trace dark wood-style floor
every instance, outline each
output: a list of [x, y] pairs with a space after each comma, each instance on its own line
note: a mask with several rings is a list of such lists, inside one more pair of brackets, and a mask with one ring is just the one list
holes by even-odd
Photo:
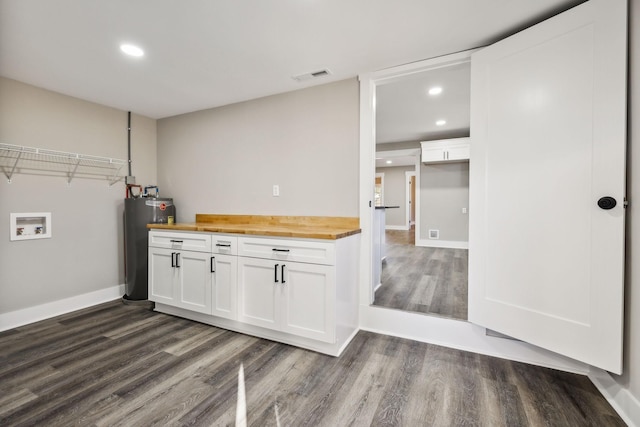
[[173, 317], [115, 301], [12, 330], [0, 334], [0, 426], [142, 426], [153, 425], [186, 426], [234, 425], [235, 421], [238, 370], [242, 363], [244, 371], [248, 425], [257, 426], [578, 426], [624, 426], [623, 422], [586, 377], [417, 342], [360, 331], [341, 357], [335, 358]]
[[468, 319], [468, 250], [459, 249], [415, 247], [415, 231], [387, 230], [385, 234], [387, 255], [382, 267], [381, 285], [375, 292], [374, 305], [389, 308], [428, 314], [463, 320]]

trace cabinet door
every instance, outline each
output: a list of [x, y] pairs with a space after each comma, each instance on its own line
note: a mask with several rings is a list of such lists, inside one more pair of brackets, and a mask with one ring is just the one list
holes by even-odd
[[148, 293], [150, 301], [175, 305], [176, 295], [174, 284], [176, 270], [172, 265], [172, 255], [176, 252], [169, 249], [149, 248], [148, 271], [148, 277], [149, 289]]
[[[238, 257], [238, 291], [239, 305], [238, 320], [245, 323], [272, 329], [280, 329], [278, 315], [280, 308], [280, 301], [277, 294], [281, 289], [279, 263], [269, 260], [257, 258]], [[278, 283], [274, 282], [276, 272], [278, 276]]]
[[447, 153], [446, 157], [447, 161], [454, 161], [469, 160], [470, 156], [470, 144], [460, 144], [458, 145], [452, 145], [447, 149]]
[[211, 314], [211, 275], [209, 266], [210, 258], [209, 254], [199, 252], [183, 251], [178, 253], [176, 263], [177, 277], [178, 299], [175, 305], [183, 308], [202, 313]]
[[335, 343], [335, 269], [331, 266], [297, 263], [285, 263], [279, 267], [283, 302], [282, 315], [282, 331], [304, 337], [331, 343]]
[[237, 319], [237, 257], [229, 255], [215, 254], [211, 258], [211, 272], [212, 281], [211, 285], [212, 297], [212, 310], [211, 314], [233, 320]]
[[442, 148], [438, 147], [427, 147], [429, 148], [422, 147], [422, 163], [435, 162], [440, 162], [445, 160], [445, 152]]

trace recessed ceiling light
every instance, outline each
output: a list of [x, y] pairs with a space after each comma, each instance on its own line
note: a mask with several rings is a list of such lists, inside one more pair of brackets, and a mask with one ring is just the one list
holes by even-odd
[[387, 159], [386, 164], [392, 164], [392, 160], [388, 160]]
[[144, 55], [144, 51], [140, 48], [134, 45], [128, 44], [122, 44], [120, 47], [121, 51], [129, 56], [140, 57]]
[[447, 123], [446, 120], [439, 120], [434, 123], [438, 126], [443, 126]]
[[443, 91], [442, 87], [437, 86], [433, 86], [435, 87], [431, 87], [428, 91], [428, 94], [432, 96], [439, 95]]

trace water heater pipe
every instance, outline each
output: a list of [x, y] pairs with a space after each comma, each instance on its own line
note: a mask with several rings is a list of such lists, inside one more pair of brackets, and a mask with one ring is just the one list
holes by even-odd
[[128, 115], [128, 176], [132, 176], [131, 163], [131, 113], [129, 110]]

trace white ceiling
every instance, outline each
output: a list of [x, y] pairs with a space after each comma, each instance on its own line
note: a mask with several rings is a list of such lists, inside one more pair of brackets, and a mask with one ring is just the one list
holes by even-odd
[[[430, 140], [448, 137], [468, 136], [470, 123], [470, 63], [465, 63], [423, 72], [404, 77], [397, 81], [376, 87], [376, 144], [399, 142]], [[428, 90], [433, 87], [443, 88], [439, 95], [429, 95]], [[442, 119], [446, 121], [446, 125], [438, 126], [435, 122]]]
[[[485, 45], [581, 1], [573, 0], [256, 0], [0, 0], [0, 75], [76, 97], [155, 118], [160, 118], [354, 77], [359, 74]], [[123, 56], [118, 49], [122, 42], [136, 43], [146, 51], [145, 57], [137, 59]], [[291, 76], [320, 70], [328, 68], [333, 75], [301, 83], [293, 80]]]

